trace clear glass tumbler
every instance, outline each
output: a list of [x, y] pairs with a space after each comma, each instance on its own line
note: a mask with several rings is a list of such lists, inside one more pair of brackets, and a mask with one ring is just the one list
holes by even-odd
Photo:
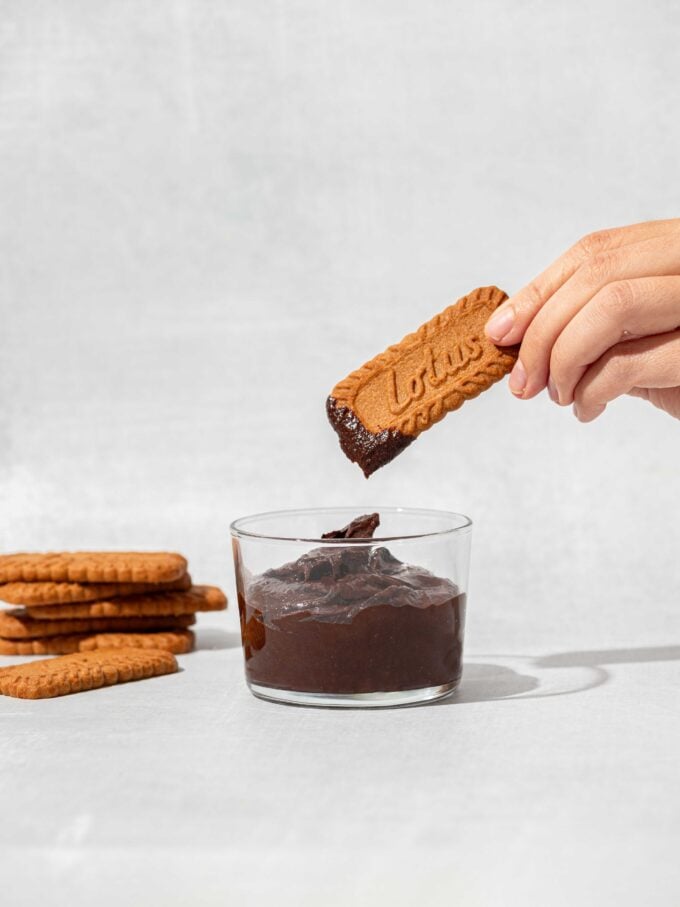
[[472, 521], [464, 515], [440, 511], [377, 507], [381, 522], [373, 538], [321, 538], [324, 533], [342, 528], [367, 510], [363, 508], [316, 509], [263, 513], [234, 521], [231, 530], [246, 676], [249, 688], [257, 697], [294, 704], [339, 707], [378, 707], [414, 704], [447, 696], [458, 686], [462, 672], [462, 654]]

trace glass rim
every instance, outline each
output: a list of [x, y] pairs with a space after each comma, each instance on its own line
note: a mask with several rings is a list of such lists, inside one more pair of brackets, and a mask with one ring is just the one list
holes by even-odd
[[[379, 543], [440, 537], [448, 535], [463, 534], [469, 532], [473, 525], [472, 519], [466, 515], [458, 512], [428, 508], [394, 507], [395, 506], [371, 507], [365, 506], [319, 507], [266, 511], [238, 518], [230, 523], [229, 528], [232, 537], [255, 539], [266, 541], [312, 543], [324, 546], [371, 545]], [[377, 535], [371, 538], [334, 539], [296, 535], [287, 535], [250, 531], [245, 527], [249, 522], [286, 515], [293, 516], [317, 514], [331, 512], [359, 515], [365, 513], [418, 515], [453, 519], [457, 524], [439, 530], [383, 536]]]

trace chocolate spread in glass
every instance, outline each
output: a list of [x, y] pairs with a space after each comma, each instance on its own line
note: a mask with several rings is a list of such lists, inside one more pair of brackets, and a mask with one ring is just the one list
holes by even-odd
[[[461, 676], [465, 597], [455, 584], [422, 568], [399, 562], [385, 547], [351, 545], [316, 548], [292, 562], [246, 580], [238, 595], [248, 680], [259, 685], [295, 691], [338, 694], [399, 691], [455, 683]], [[359, 517], [342, 530], [324, 534], [323, 539], [371, 538], [380, 521], [377, 514]]]

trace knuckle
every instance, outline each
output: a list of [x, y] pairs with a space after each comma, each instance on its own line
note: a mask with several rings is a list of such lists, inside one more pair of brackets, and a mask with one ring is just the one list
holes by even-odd
[[530, 283], [526, 285], [522, 294], [523, 300], [523, 308], [530, 311], [535, 311], [540, 309], [544, 301], [544, 296], [535, 280], [530, 282]]
[[611, 230], [604, 230], [596, 231], [586, 235], [579, 240], [576, 247], [582, 258], [589, 258], [607, 251], [611, 246], [612, 239]]
[[615, 258], [612, 253], [606, 252], [601, 252], [589, 257], [582, 267], [582, 276], [587, 285], [594, 287], [603, 285], [612, 273], [615, 265]]
[[619, 320], [627, 315], [634, 307], [636, 302], [635, 295], [630, 283], [626, 281], [616, 281], [609, 284], [602, 290], [598, 294], [596, 302], [599, 310], [605, 317]]

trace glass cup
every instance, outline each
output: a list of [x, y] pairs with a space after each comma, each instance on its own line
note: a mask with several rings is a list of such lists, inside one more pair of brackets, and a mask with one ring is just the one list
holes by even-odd
[[240, 518], [231, 525], [232, 540], [246, 677], [249, 688], [257, 697], [291, 704], [339, 707], [379, 707], [415, 704], [448, 696], [461, 679], [466, 597], [472, 522], [464, 515], [440, 511], [399, 508], [379, 508], [380, 524], [373, 538], [322, 538], [323, 533], [340, 528], [365, 512], [365, 508], [343, 508], [272, 512]]

